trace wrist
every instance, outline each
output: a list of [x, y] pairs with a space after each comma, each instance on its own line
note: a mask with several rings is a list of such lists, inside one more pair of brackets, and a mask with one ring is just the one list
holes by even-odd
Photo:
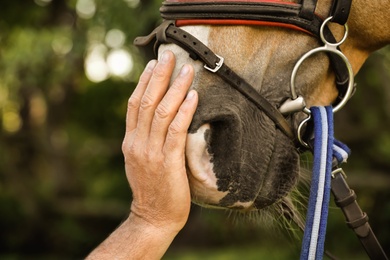
[[107, 259], [161, 259], [177, 234], [179, 232], [171, 228], [157, 226], [131, 213], [127, 219], [98, 247], [86, 258], [89, 259], [98, 259], [100, 260]]
[[168, 239], [173, 240], [176, 235], [177, 235], [184, 225], [180, 225], [172, 222], [166, 221], [156, 221], [156, 219], [150, 220], [142, 216], [135, 213], [136, 212], [131, 212], [129, 216], [126, 221], [129, 225], [138, 227], [136, 228], [143, 231], [145, 234], [149, 234], [153, 236], [157, 239], [160, 237], [164, 239]]

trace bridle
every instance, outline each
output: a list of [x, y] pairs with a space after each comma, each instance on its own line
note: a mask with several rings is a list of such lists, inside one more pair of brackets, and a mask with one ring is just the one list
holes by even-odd
[[[199, 2], [188, 0], [180, 0], [173, 2], [165, 1], [160, 9], [161, 16], [165, 21], [147, 36], [135, 38], [134, 44], [138, 46], [144, 46], [155, 40], [155, 50], [156, 54], [160, 44], [173, 43], [187, 51], [192, 59], [203, 61], [205, 69], [217, 75], [244, 96], [271, 119], [280, 130], [300, 147], [310, 148], [310, 139], [304, 141], [302, 130], [303, 126], [310, 120], [310, 111], [306, 107], [305, 99], [297, 93], [295, 87], [295, 77], [300, 66], [306, 58], [318, 52], [326, 52], [336, 76], [336, 84], [339, 94], [334, 104], [334, 112], [340, 110], [350, 98], [354, 88], [352, 68], [348, 60], [340, 50], [339, 45], [343, 43], [348, 33], [348, 28], [346, 24], [350, 11], [352, 0], [334, 0], [327, 19], [323, 19], [315, 13], [318, 0], [302, 0], [298, 3], [282, 2], [275, 0], [225, 0], [221, 2], [206, 0]], [[305, 32], [318, 38], [324, 45], [308, 52], [298, 60], [293, 70], [290, 85], [291, 97], [287, 97], [278, 108], [273, 105], [256, 91], [247, 81], [226, 65], [223, 58], [215, 53], [194, 36], [178, 27], [188, 25], [201, 25], [234, 25], [277, 26]], [[368, 217], [360, 208], [356, 201], [356, 195], [349, 187], [345, 181], [345, 173], [335, 164], [332, 176], [332, 191], [338, 206], [342, 209], [347, 221], [347, 225], [353, 229], [360, 240], [368, 255], [373, 259], [388, 259], [372, 231], [368, 223]], [[308, 115], [300, 124], [297, 131], [293, 130], [285, 116], [302, 111]], [[345, 33], [343, 39], [337, 42], [328, 26], [329, 21], [345, 26]], [[310, 133], [305, 135], [310, 137]]]
[[[353, 74], [348, 62], [341, 52], [337, 50], [338, 45], [332, 33], [326, 24], [329, 20], [324, 23], [322, 18], [315, 14], [316, 0], [304, 0], [299, 4], [269, 0], [261, 1], [254, 0], [247, 2], [242, 0], [234, 1], [229, 0], [221, 2], [214, 2], [206, 0], [201, 2], [186, 1], [172, 2], [164, 2], [160, 10], [161, 16], [166, 20], [148, 36], [135, 38], [134, 44], [140, 46], [144, 46], [156, 39], [155, 48], [156, 54], [159, 44], [174, 43], [187, 51], [192, 59], [204, 62], [205, 68], [222, 78], [254, 104], [258, 108], [268, 116], [282, 132], [296, 143], [297, 147], [306, 146], [306, 142], [302, 141], [300, 132], [295, 133], [286, 119], [286, 115], [301, 111], [308, 112], [303, 98], [295, 94], [295, 87], [291, 85], [292, 95], [279, 109], [271, 104], [263, 97], [244, 79], [226, 65], [223, 58], [215, 53], [195, 37], [178, 27], [185, 25], [204, 24], [226, 24], [235, 25], [239, 24], [256, 25], [263, 25], [284, 27], [306, 32], [319, 38], [324, 38], [327, 47], [336, 44], [336, 48], [327, 48], [331, 64], [336, 74], [336, 85], [340, 95], [335, 102], [338, 111], [351, 96], [353, 85]], [[331, 21], [344, 24], [348, 18], [351, 0], [345, 1], [334, 1], [331, 13]], [[301, 130], [303, 122], [297, 130]]]

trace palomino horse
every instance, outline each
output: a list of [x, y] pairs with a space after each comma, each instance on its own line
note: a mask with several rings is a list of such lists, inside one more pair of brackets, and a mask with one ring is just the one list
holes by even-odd
[[[278, 120], [272, 118], [273, 112], [268, 113], [262, 110], [223, 79], [205, 69], [203, 61], [195, 61], [193, 53], [180, 47], [176, 44], [162, 44], [159, 48], [159, 54], [168, 48], [176, 54], [176, 74], [184, 63], [192, 63], [197, 74], [191, 87], [199, 92], [199, 105], [188, 134], [186, 153], [188, 171], [193, 201], [204, 206], [236, 209], [247, 211], [269, 208], [273, 205], [289, 204], [288, 195], [299, 179], [299, 155], [294, 142], [284, 128], [277, 126]], [[259, 26], [252, 22], [257, 2], [266, 6], [263, 16], [272, 13], [275, 5], [283, 6], [283, 12], [290, 13], [301, 7], [314, 12], [300, 12], [299, 16], [313, 16], [318, 20], [326, 19], [337, 8], [342, 20], [348, 18], [349, 34], [347, 39], [340, 48], [351, 64], [352, 71], [356, 74], [370, 53], [390, 43], [390, 1], [386, 0], [367, 1], [363, 0], [353, 0], [351, 6], [343, 6], [343, 1], [329, 0], [308, 1], [258, 0], [213, 1], [207, 0], [173, 0], [165, 2], [162, 11], [163, 17], [171, 20], [190, 19], [180, 27], [221, 57], [230, 68], [256, 90], [268, 103], [267, 107], [279, 108], [290, 94], [290, 82], [293, 68], [302, 55], [319, 46], [319, 40], [310, 29], [310, 21], [306, 25], [308, 33], [302, 32], [301, 26], [289, 25], [296, 18], [290, 15], [284, 21], [273, 23], [267, 20]], [[296, 90], [306, 100], [306, 107], [333, 104], [341, 91], [336, 86], [335, 70], [327, 54], [319, 53], [306, 60], [301, 66], [295, 80]], [[202, 15], [202, 4], [230, 3], [230, 13], [243, 9], [244, 14], [242, 18], [221, 19], [220, 15], [223, 10], [208, 14]], [[294, 113], [286, 116], [285, 120], [293, 130], [304, 119], [305, 113]], [[342, 39], [345, 32], [345, 26], [329, 22], [329, 28], [335, 39]], [[169, 18], [171, 7], [179, 7], [180, 14]], [[201, 11], [191, 16], [191, 5]]]
[[[299, 180], [299, 156], [296, 143], [296, 130], [306, 115], [299, 110], [292, 113], [279, 113], [283, 104], [291, 96], [292, 74], [303, 55], [319, 46], [319, 36], [334, 37], [330, 42], [342, 39], [343, 43], [340, 47], [348, 62], [348, 77], [341, 71], [346, 68], [330, 54], [319, 53], [306, 59], [293, 79], [294, 89], [305, 101], [305, 107], [335, 104], [344, 103], [350, 94], [353, 75], [357, 73], [370, 53], [390, 43], [390, 0], [367, 1], [363, 0], [301, 0], [297, 1], [275, 0], [227, 0], [221, 1], [199, 0], [167, 0], [161, 9], [162, 17], [169, 20], [147, 37], [136, 40], [136, 44], [144, 45], [156, 36], [160, 53], [168, 49], [176, 53], [176, 75], [183, 64], [192, 62], [196, 73], [192, 88], [198, 90], [199, 104], [188, 134], [186, 149], [187, 167], [193, 201], [203, 206], [234, 209], [249, 211], [264, 209], [275, 209], [280, 213], [286, 210], [294, 216], [289, 194]], [[216, 60], [209, 62], [211, 52]], [[344, 86], [348, 82], [349, 86], [346, 95]], [[243, 84], [248, 89], [244, 91], [239, 90]], [[251, 99], [253, 90], [258, 98]], [[343, 42], [348, 27], [348, 38]], [[326, 25], [326, 31], [322, 30], [321, 24]], [[348, 26], [343, 26], [348, 18]], [[172, 39], [167, 41], [168, 33]]]

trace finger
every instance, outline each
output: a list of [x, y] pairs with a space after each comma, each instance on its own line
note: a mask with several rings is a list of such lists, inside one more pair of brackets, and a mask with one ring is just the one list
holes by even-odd
[[178, 112], [172, 122], [169, 126], [165, 144], [164, 143], [163, 151], [165, 154], [169, 154], [174, 158], [179, 158], [184, 155], [184, 152], [187, 134], [188, 129], [190, 125], [196, 109], [198, 102], [198, 95], [195, 90], [191, 90], [187, 95], [186, 98], [180, 107]]
[[168, 130], [168, 128], [174, 118], [178, 112], [179, 108], [183, 102], [190, 87], [194, 76], [194, 71], [192, 65], [184, 65], [181, 70], [177, 78], [173, 82], [171, 86], [158, 106], [157, 105], [152, 123], [150, 134], [150, 142], [153, 146], [158, 147], [162, 147], [166, 137]]
[[141, 140], [145, 140], [149, 136], [151, 125], [155, 110], [168, 88], [170, 80], [175, 64], [175, 57], [171, 51], [165, 51], [162, 55], [159, 61], [153, 71], [153, 74], [151, 78], [143, 96], [141, 100], [139, 111], [137, 127], [137, 137]]
[[151, 78], [153, 73], [153, 69], [154, 69], [157, 63], [157, 61], [155, 60], [151, 60], [147, 65], [144, 70], [140, 77], [139, 81], [135, 89], [129, 99], [128, 102], [126, 118], [126, 132], [129, 132], [136, 128], [138, 117], [139, 109], [142, 97], [146, 89]]

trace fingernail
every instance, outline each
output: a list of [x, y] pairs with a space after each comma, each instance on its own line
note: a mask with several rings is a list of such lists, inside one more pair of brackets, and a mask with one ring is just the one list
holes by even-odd
[[184, 76], [188, 74], [190, 69], [189, 66], [190, 65], [184, 65], [181, 70], [180, 73], [181, 76]]
[[161, 58], [161, 62], [164, 63], [168, 63], [170, 59], [170, 53], [167, 51], [166, 51], [162, 54]]
[[195, 97], [195, 92], [196, 94], [195, 90], [190, 90], [187, 95], [186, 98], [187, 100], [191, 100], [192, 99]]
[[149, 62], [146, 67], [146, 70], [150, 71], [154, 71], [153, 70], [156, 65], [157, 61], [156, 60], [153, 60], [149, 61]]

